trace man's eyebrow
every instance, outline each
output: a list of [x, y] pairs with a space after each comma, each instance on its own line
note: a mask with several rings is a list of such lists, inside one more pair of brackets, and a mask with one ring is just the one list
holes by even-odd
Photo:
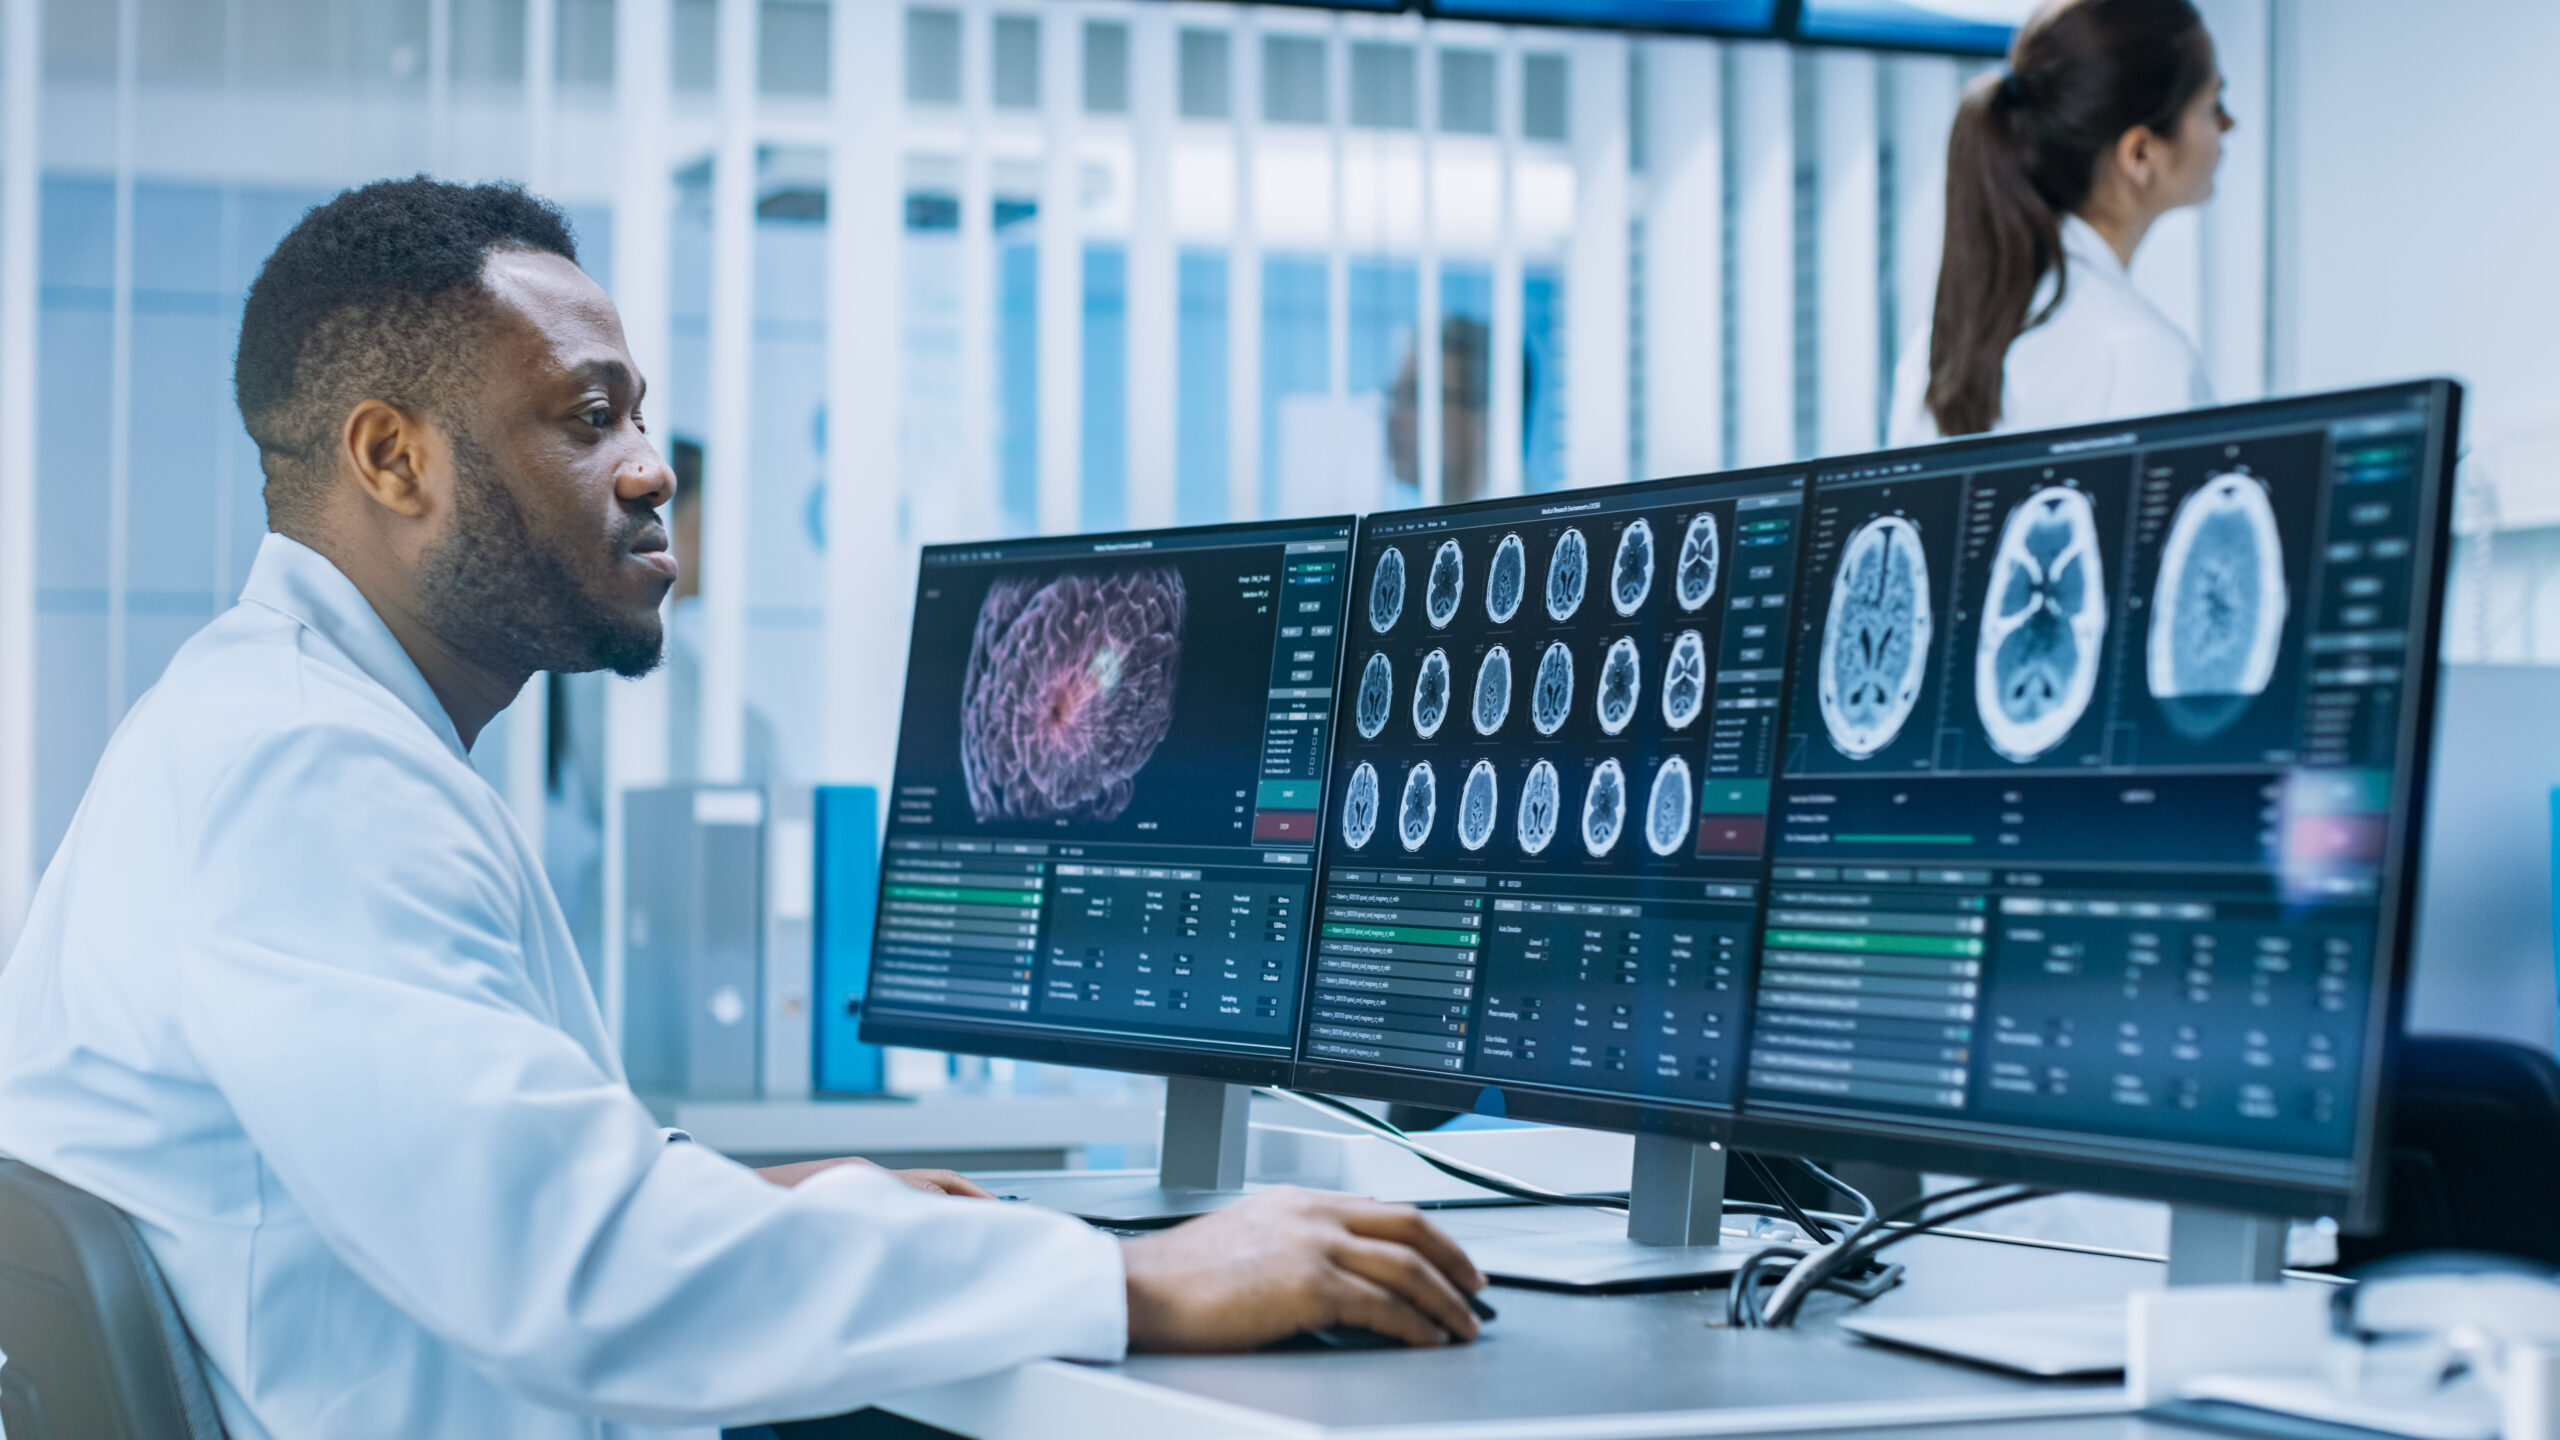
[[610, 390], [635, 390], [635, 402], [638, 393], [645, 393], [645, 382], [637, 381], [629, 366], [617, 359], [600, 358], [583, 362], [571, 368], [573, 377], [581, 383], [595, 384]]

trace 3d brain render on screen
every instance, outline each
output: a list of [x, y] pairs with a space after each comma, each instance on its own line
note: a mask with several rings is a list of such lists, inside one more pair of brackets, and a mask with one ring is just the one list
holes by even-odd
[[2265, 484], [2243, 471], [2215, 475], [2179, 503], [2162, 550], [2147, 643], [2147, 684], [2176, 730], [2191, 739], [2204, 740], [2228, 728], [2269, 685], [2276, 667], [2288, 604], [2281, 539]]
[[1182, 648], [1185, 594], [1180, 572], [1162, 566], [1102, 572], [1070, 572], [1044, 583], [1012, 575], [995, 581], [981, 605], [963, 684], [960, 747], [972, 810], [978, 820], [1115, 819], [1130, 804], [1136, 778], [1171, 728]]
[[1817, 701], [1832, 743], [1846, 756], [1863, 759], [1891, 744], [1911, 715], [1922, 687], [1933, 624], [1926, 563], [1917, 527], [1907, 518], [1888, 515], [1870, 520], [1849, 537], [1834, 581], [1817, 674]]
[[2054, 485], [2036, 490], [2008, 514], [1990, 568], [1975, 662], [1975, 699], [1981, 722], [1995, 750], [2012, 761], [2028, 762], [2059, 744], [2086, 712], [2096, 687], [2102, 641], [2107, 622], [2100, 548], [2093, 508], [2085, 492]]

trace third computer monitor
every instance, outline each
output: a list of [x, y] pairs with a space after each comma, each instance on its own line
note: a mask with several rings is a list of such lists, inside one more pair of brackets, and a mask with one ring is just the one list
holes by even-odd
[[1799, 467], [1370, 516], [1353, 563], [1299, 1079], [1303, 1086], [1589, 1125], [1712, 1134], [1739, 1096], [1799, 543], [1806, 471]]
[[2363, 1215], [2407, 947], [2458, 390], [2425, 383], [1820, 462], [1808, 502], [1791, 697], [1771, 815], [1771, 863], [1743, 1108], [1778, 1144], [2253, 1211]]
[[1251, 1083], [1283, 1082], [1291, 1066], [1353, 520], [1337, 518], [930, 547], [922, 553], [862, 1035], [867, 1041]]

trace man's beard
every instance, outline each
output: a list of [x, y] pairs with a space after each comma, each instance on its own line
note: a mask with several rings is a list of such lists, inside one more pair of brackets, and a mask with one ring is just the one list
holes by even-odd
[[[424, 618], [436, 634], [467, 659], [499, 672], [578, 672], [607, 669], [628, 678], [644, 676], [661, 662], [664, 626], [656, 610], [629, 614], [591, 595], [580, 583], [567, 556], [547, 550], [534, 539], [494, 459], [457, 429], [449, 432], [455, 470], [455, 510], [451, 526], [427, 557], [420, 598]], [[597, 543], [607, 572], [629, 549], [648, 520], [635, 514]]]

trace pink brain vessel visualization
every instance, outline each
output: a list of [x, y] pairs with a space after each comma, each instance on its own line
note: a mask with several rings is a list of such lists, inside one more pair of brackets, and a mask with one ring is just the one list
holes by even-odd
[[1130, 804], [1135, 778], [1167, 735], [1172, 720], [1186, 606], [1183, 580], [1174, 568], [1146, 567], [1103, 573], [1067, 573], [1044, 584], [1026, 576], [998, 578], [982, 602], [963, 683], [960, 746], [971, 806], [977, 820], [1114, 819]]

